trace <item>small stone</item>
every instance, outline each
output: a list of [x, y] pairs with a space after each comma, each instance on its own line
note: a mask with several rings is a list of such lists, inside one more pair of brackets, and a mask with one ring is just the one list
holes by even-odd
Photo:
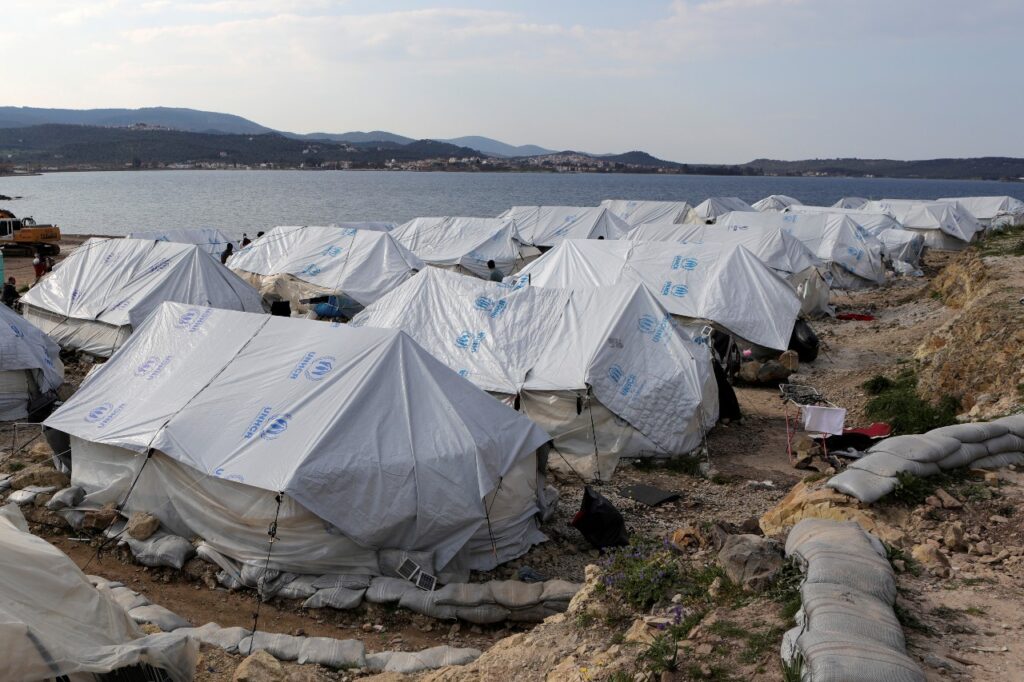
[[905, 561], [901, 559], [894, 559], [892, 562], [893, 567], [898, 573], [902, 573], [906, 572], [906, 568]]
[[780, 364], [791, 372], [796, 372], [799, 368], [799, 356], [794, 350], [787, 350], [779, 356], [778, 360]]
[[137, 512], [132, 514], [127, 523], [126, 527], [126, 531], [129, 536], [137, 540], [146, 540], [156, 532], [160, 525], [160, 520], [151, 514], [144, 512]]
[[741, 364], [738, 374], [740, 379], [748, 383], [757, 383], [759, 370], [761, 369], [761, 363], [754, 361], [749, 361]]
[[935, 495], [931, 495], [925, 498], [925, 504], [932, 508], [939, 509], [943, 508], [941, 500]]
[[949, 560], [941, 552], [938, 548], [930, 544], [918, 544], [913, 547], [911, 551], [912, 556], [915, 560], [929, 568], [934, 573], [942, 577], [948, 577], [951, 569]]
[[82, 528], [86, 529], [104, 531], [119, 517], [119, 513], [114, 507], [106, 507], [99, 509], [93, 509], [84, 511], [82, 519]]
[[1001, 524], [1005, 524], [1009, 522], [1009, 520], [1007, 517], [1000, 515], [992, 515], [988, 518], [992, 523]]
[[366, 633], [372, 632], [374, 628], [373, 624], [367, 622], [362, 624], [361, 629], [364, 632], [368, 632]]
[[284, 668], [273, 656], [265, 651], [261, 650], [250, 655], [236, 668], [232, 677], [232, 682], [284, 682], [286, 675]]
[[966, 549], [964, 526], [962, 522], [958, 521], [947, 526], [943, 535], [943, 543], [948, 550], [952, 551], [962, 551]]
[[973, 548], [974, 549], [973, 553], [979, 556], [991, 555], [992, 549], [991, 544], [986, 541], [982, 540], [975, 544]]
[[720, 576], [714, 579], [708, 588], [708, 593], [713, 599], [717, 599], [720, 596], [722, 587], [722, 581]]
[[941, 488], [936, 488], [935, 495], [940, 501], [942, 508], [949, 509], [959, 509], [963, 507], [962, 503], [947, 492]]
[[713, 653], [713, 646], [709, 643], [702, 643], [695, 648], [694, 653], [698, 656], [707, 656]]

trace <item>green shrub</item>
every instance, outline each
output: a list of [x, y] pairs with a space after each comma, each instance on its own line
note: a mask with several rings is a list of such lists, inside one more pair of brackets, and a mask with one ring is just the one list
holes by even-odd
[[665, 545], [645, 539], [634, 539], [629, 546], [610, 550], [602, 565], [602, 585], [605, 590], [614, 593], [631, 606], [639, 610], [646, 610], [656, 603], [672, 596], [674, 587], [682, 583], [682, 575], [678, 561]]
[[913, 371], [904, 371], [892, 380], [879, 376], [874, 377], [862, 385], [866, 391], [874, 396], [865, 407], [865, 414], [869, 419], [886, 422], [892, 426], [894, 433], [904, 434], [921, 433], [936, 428], [956, 423], [956, 415], [960, 407], [959, 400], [952, 396], [942, 396], [936, 405], [923, 399], [917, 394], [917, 377]]

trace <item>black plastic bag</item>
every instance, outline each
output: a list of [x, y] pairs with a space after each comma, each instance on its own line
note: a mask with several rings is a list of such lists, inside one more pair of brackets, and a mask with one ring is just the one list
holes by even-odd
[[600, 550], [608, 547], [628, 545], [629, 540], [623, 516], [605, 497], [595, 491], [589, 486], [585, 486], [580, 510], [575, 514], [570, 524], [579, 530], [585, 539], [594, 547]]
[[808, 323], [802, 320], [797, 320], [795, 324], [788, 348], [797, 352], [800, 362], [813, 362], [817, 358], [819, 351], [819, 339]]

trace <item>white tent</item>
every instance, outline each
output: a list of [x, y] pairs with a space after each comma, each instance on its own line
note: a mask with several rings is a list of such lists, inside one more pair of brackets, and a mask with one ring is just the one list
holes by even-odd
[[1024, 201], [1010, 196], [976, 196], [968, 197], [941, 198], [937, 201], [958, 203], [974, 217], [985, 228], [996, 228], [1024, 224]]
[[756, 211], [753, 207], [737, 197], [712, 197], [699, 204], [694, 208], [694, 212], [698, 220], [703, 222], [714, 221], [720, 216], [733, 211]]
[[444, 363], [474, 383], [510, 403], [518, 396], [521, 409], [555, 438], [550, 465], [567, 473], [608, 480], [620, 457], [666, 456], [687, 453], [699, 446], [703, 433], [718, 417], [717, 389], [707, 348], [682, 335], [646, 287], [636, 283], [572, 291], [528, 286], [515, 288], [428, 268], [359, 314], [351, 324], [402, 329]]
[[493, 260], [500, 271], [506, 274], [513, 272], [521, 261], [519, 240], [514, 221], [509, 219], [462, 217], [421, 217], [412, 220], [390, 231], [392, 237], [427, 264], [451, 269], [484, 278], [489, 276], [487, 262]]
[[133, 232], [128, 234], [127, 238], [146, 240], [161, 241], [197, 245], [205, 251], [219, 259], [229, 242], [237, 246], [239, 242], [218, 229], [212, 228], [182, 228], [175, 229]]
[[906, 263], [913, 266], [918, 265], [923, 254], [925, 243], [924, 238], [920, 233], [907, 230], [893, 217], [887, 213], [830, 207], [810, 206], [791, 206], [786, 212], [806, 214], [838, 214], [847, 216], [868, 233], [876, 237], [883, 244], [883, 253], [890, 261]]
[[118, 679], [115, 671], [145, 664], [166, 672], [172, 682], [192, 681], [198, 654], [198, 643], [183, 633], [161, 633], [147, 636], [107, 592], [97, 589], [69, 557], [48, 542], [31, 534], [19, 508], [11, 504], [0, 509], [0, 649], [3, 653], [3, 679], [21, 682], [60, 680], [93, 680], [106, 673], [115, 673], [110, 679]]
[[514, 280], [516, 284], [564, 288], [577, 290], [628, 282], [644, 283], [670, 315], [698, 320], [708, 320], [750, 342], [780, 350], [787, 349], [795, 321], [801, 306], [791, 286], [743, 247], [719, 243], [672, 245], [662, 242], [567, 240], [523, 269]]
[[885, 272], [882, 260], [883, 245], [878, 240], [863, 230], [848, 216], [833, 214], [764, 213], [734, 212], [721, 217], [715, 225], [732, 228], [781, 228], [800, 240], [815, 256], [827, 266], [831, 276], [831, 285], [836, 288], [847, 289], [880, 284], [885, 281]]
[[699, 220], [688, 202], [636, 200], [603, 200], [600, 205], [624, 220], [631, 227], [651, 222], [666, 223], [691, 223]]
[[766, 265], [784, 276], [801, 272], [816, 265], [818, 261], [802, 242], [781, 228], [722, 230], [713, 225], [701, 224], [683, 224], [649, 223], [633, 228], [627, 235], [626, 239], [634, 241], [667, 241], [682, 244], [724, 243], [742, 246], [755, 255]]
[[305, 312], [307, 308], [301, 300], [323, 295], [345, 295], [360, 305], [368, 305], [424, 267], [423, 262], [391, 236], [390, 232], [318, 226], [281, 226], [273, 229], [247, 247], [238, 251], [227, 263], [231, 269], [255, 286], [267, 301], [288, 300], [293, 311]]
[[172, 532], [188, 537], [199, 536], [225, 555], [263, 567], [267, 557], [267, 526], [277, 517], [277, 537], [269, 565], [294, 572], [380, 574], [393, 553], [416, 552], [425, 571], [486, 569], [519, 555], [542, 538], [536, 516], [542, 507], [543, 477], [535, 451], [550, 439], [540, 428], [458, 376], [400, 331], [332, 325], [308, 320], [203, 309], [165, 303], [111, 360], [103, 366], [45, 424], [71, 435], [72, 482], [86, 490], [85, 505], [102, 505], [127, 498], [125, 511], [150, 510]]
[[899, 199], [884, 199], [877, 201], [872, 201], [865, 205], [865, 210], [887, 212], [899, 221], [905, 229], [916, 231], [922, 234], [928, 247], [941, 250], [963, 250], [983, 228], [976, 219], [957, 203]]
[[772, 194], [751, 205], [756, 211], [783, 211], [789, 207], [802, 205], [802, 202], [792, 197], [785, 195], [776, 195]]
[[24, 317], [54, 339], [59, 345], [80, 350], [101, 357], [109, 357], [156, 307], [165, 301], [253, 312], [263, 311], [259, 293], [200, 248], [190, 244], [132, 239], [93, 239], [88, 240], [26, 294], [21, 300]]
[[499, 218], [515, 220], [517, 230], [523, 243], [538, 247], [551, 247], [567, 239], [619, 239], [629, 230], [629, 224], [605, 208], [599, 207], [543, 206], [514, 206], [501, 214]]
[[64, 369], [59, 356], [60, 347], [43, 332], [25, 320], [5, 305], [0, 305], [0, 421], [9, 421], [25, 418], [29, 413], [31, 404], [39, 399], [53, 395], [63, 382]]
[[833, 204], [833, 208], [842, 208], [860, 210], [871, 200], [861, 197], [843, 197]]
[[368, 230], [375, 231], [382, 231], [387, 232], [393, 230], [397, 225], [396, 223], [387, 221], [345, 221], [338, 223], [332, 223], [331, 227], [346, 229]]

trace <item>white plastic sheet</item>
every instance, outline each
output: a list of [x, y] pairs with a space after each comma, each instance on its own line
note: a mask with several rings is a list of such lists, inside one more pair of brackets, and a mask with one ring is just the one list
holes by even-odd
[[651, 222], [680, 224], [690, 222], [696, 222], [698, 219], [691, 205], [686, 202], [639, 200], [603, 200], [600, 205], [624, 220], [631, 227]]
[[414, 219], [392, 230], [390, 235], [424, 262], [433, 265], [460, 269], [482, 278], [489, 277], [488, 261], [493, 260], [500, 271], [505, 274], [512, 273], [521, 260], [518, 235], [514, 221], [510, 219], [459, 217], [422, 217]]
[[368, 305], [424, 267], [424, 263], [385, 231], [313, 226], [281, 226], [273, 229], [247, 247], [238, 251], [227, 263], [232, 270], [264, 276], [290, 275], [332, 293], [343, 293], [364, 305]]
[[755, 211], [754, 208], [738, 197], [710, 197], [695, 207], [694, 211], [699, 221], [714, 221], [720, 216], [733, 211]]
[[32, 372], [39, 392], [45, 392], [55, 390], [64, 382], [64, 369], [59, 357], [60, 348], [51, 338], [5, 305], [0, 305], [0, 371], [25, 370]]
[[1024, 224], [1024, 202], [1017, 198], [1005, 196], [985, 196], [941, 198], [936, 201], [943, 202], [957, 203], [977, 219], [983, 227], [995, 227]]
[[719, 243], [672, 245], [670, 249], [666, 243], [600, 240], [571, 240], [562, 243], [522, 270], [514, 280], [520, 284], [578, 290], [626, 282], [644, 283], [669, 314], [688, 318], [708, 320], [753, 343], [780, 350], [786, 349], [801, 305], [792, 287], [744, 247]]
[[129, 233], [127, 237], [141, 240], [162, 241], [187, 244], [193, 244], [200, 247], [206, 252], [219, 259], [229, 243], [239, 246], [240, 240], [232, 238], [221, 230], [213, 228], [181, 228], [163, 230], [141, 231]]
[[[369, 547], [430, 547], [442, 557], [442, 566], [476, 532], [485, 519], [483, 499], [495, 489], [499, 479], [550, 438], [524, 417], [494, 401], [436, 360], [404, 333], [166, 303], [156, 311], [111, 361], [103, 365], [45, 424], [85, 440], [144, 453], [152, 448], [204, 474], [287, 495], [356, 542]], [[523, 502], [537, 509], [537, 499]]]
[[604, 207], [540, 206], [515, 206], [501, 214], [499, 218], [515, 220], [517, 230], [523, 243], [540, 247], [550, 247], [568, 239], [620, 239], [631, 227], [623, 220]]
[[792, 206], [798, 206], [802, 204], [799, 200], [787, 195], [778, 195], [772, 194], [752, 204], [753, 208], [758, 211], [776, 211], [781, 212]]
[[973, 216], [958, 203], [900, 199], [883, 199], [866, 203], [864, 209], [868, 211], [880, 211], [888, 213], [898, 220], [905, 229], [921, 231], [929, 247], [940, 249], [963, 249], [983, 228]]

